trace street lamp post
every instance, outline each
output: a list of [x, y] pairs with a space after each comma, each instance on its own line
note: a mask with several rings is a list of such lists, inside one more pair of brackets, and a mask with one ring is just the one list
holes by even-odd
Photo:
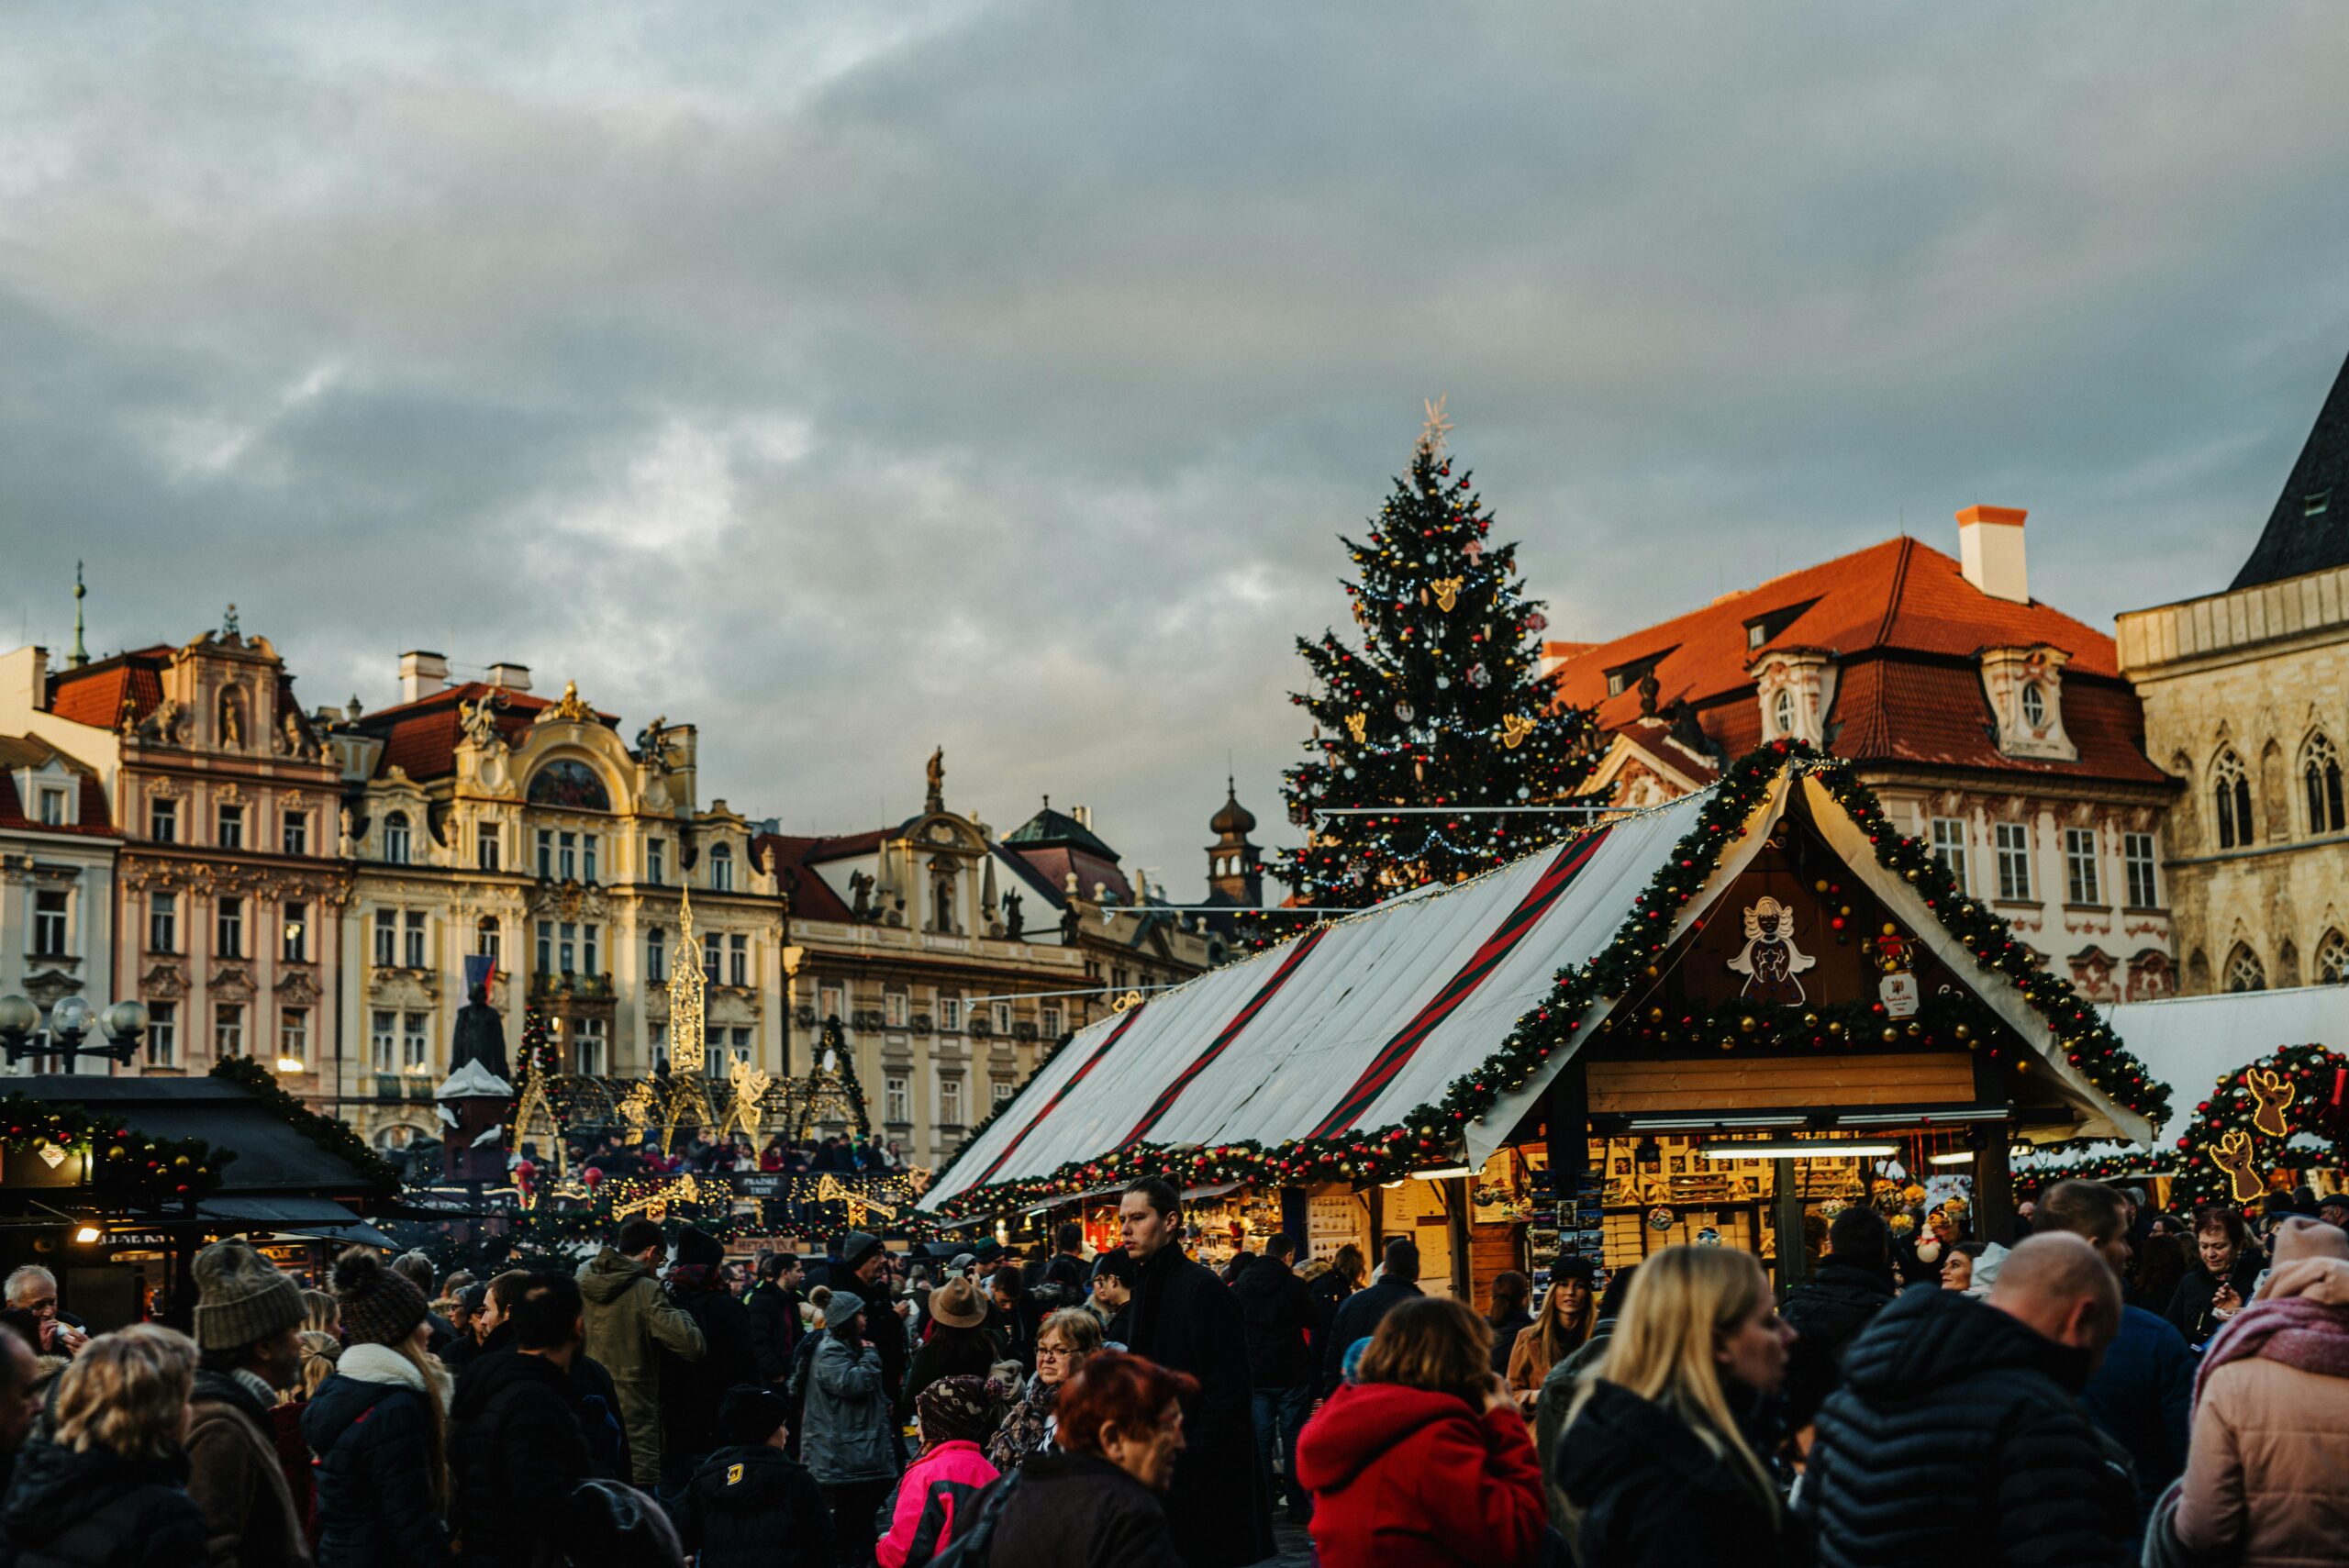
[[39, 1005], [19, 995], [0, 995], [0, 1047], [12, 1069], [28, 1056], [36, 1058], [61, 1057], [63, 1069], [71, 1072], [72, 1062], [81, 1056], [109, 1057], [127, 1067], [134, 1061], [140, 1038], [149, 1025], [148, 1009], [137, 1000], [116, 1001], [97, 1020], [108, 1039], [107, 1044], [86, 1046], [83, 1043], [92, 1026], [92, 1010], [88, 1002], [75, 995], [62, 997], [50, 1007], [47, 1029], [42, 1028]]

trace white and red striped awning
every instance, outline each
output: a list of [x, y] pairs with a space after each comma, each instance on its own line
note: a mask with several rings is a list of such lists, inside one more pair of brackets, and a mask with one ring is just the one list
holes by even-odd
[[[943, 1172], [919, 1202], [929, 1211], [976, 1187], [1035, 1178], [1136, 1145], [1275, 1144], [1393, 1126], [1493, 1055], [1523, 1014], [1550, 995], [1561, 972], [1587, 964], [1611, 940], [1712, 795], [1710, 789], [1590, 830], [1463, 885], [1419, 890], [1192, 981], [1080, 1030]], [[1865, 883], [1950, 962], [1973, 966], [1911, 886], [1877, 865], [1864, 836], [1814, 780], [1807, 800], [1812, 819]], [[1980, 992], [2041, 1053], [2093, 1131], [2143, 1138], [2143, 1120], [2115, 1106], [2051, 1050], [2047, 1028], [2003, 979], [1985, 974]], [[1680, 909], [1675, 935], [1752, 861], [1803, 779], [1789, 769], [1723, 852], [1701, 895]], [[1479, 1162], [1538, 1100], [1564, 1053], [1530, 1083], [1502, 1097], [1464, 1136], [1470, 1160]]]
[[1390, 1124], [1413, 1107], [1439, 1098], [1455, 1077], [1490, 1054], [1523, 1013], [1551, 993], [1559, 969], [1586, 963], [1615, 933], [1631, 902], [1703, 809], [1702, 795], [1595, 829], [1463, 885], [1419, 890], [1197, 979], [1088, 1028], [1071, 1040], [923, 1196], [926, 1209], [972, 1187], [1036, 1176], [1137, 1143], [1278, 1142]]

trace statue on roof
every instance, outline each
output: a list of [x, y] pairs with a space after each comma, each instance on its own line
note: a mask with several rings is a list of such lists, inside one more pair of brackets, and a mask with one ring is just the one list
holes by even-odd
[[666, 738], [669, 732], [664, 715], [656, 717], [639, 732], [636, 740], [639, 760], [657, 772], [664, 774], [674, 771]]
[[1637, 684], [1641, 716], [1644, 717], [1653, 717], [1657, 715], [1660, 684], [1653, 666], [1643, 672]]
[[852, 918], [859, 921], [868, 921], [877, 917], [878, 910], [873, 906], [873, 895], [875, 880], [872, 874], [860, 871], [852, 871], [848, 879], [852, 900]]
[[1021, 940], [1024, 928], [1024, 915], [1021, 895], [1015, 891], [1004, 895], [1003, 905], [1006, 935], [1010, 940]]
[[927, 791], [925, 811], [935, 814], [944, 812], [942, 789], [944, 773], [942, 745], [935, 749], [926, 766]]
[[466, 743], [483, 748], [497, 748], [504, 742], [496, 723], [494, 707], [503, 706], [502, 697], [485, 696], [479, 703], [461, 702], [459, 707], [461, 727]]

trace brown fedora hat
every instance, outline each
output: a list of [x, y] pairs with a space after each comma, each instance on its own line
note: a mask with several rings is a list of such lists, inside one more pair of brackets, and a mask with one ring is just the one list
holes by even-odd
[[933, 1290], [930, 1296], [929, 1308], [932, 1319], [942, 1326], [965, 1329], [978, 1327], [985, 1321], [986, 1308], [976, 1289], [967, 1278], [955, 1278]]

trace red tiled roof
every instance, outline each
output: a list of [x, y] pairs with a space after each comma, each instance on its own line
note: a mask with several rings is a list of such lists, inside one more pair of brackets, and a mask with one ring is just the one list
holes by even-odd
[[[98, 775], [37, 737], [0, 737], [0, 828], [98, 837], [113, 836], [109, 802]], [[78, 819], [71, 825], [47, 825], [28, 817], [14, 782], [13, 768], [28, 763], [44, 766], [50, 757], [62, 757], [78, 780]]]
[[832, 890], [811, 862], [811, 852], [834, 845], [839, 840], [786, 835], [761, 834], [752, 840], [751, 853], [754, 864], [762, 851], [772, 851], [774, 869], [790, 896], [792, 913], [801, 917], [846, 923], [853, 918], [851, 907]]
[[1118, 865], [1091, 853], [1061, 846], [1029, 847], [1007, 844], [1006, 852], [1024, 864], [1034, 875], [1030, 878], [1058, 904], [1065, 899], [1066, 874], [1073, 870], [1077, 875], [1081, 897], [1091, 898], [1096, 883], [1103, 884], [1121, 902], [1131, 902], [1132, 889]]
[[115, 655], [82, 667], [53, 671], [49, 677], [49, 709], [59, 717], [109, 731], [117, 728], [126, 694], [132, 703], [134, 719], [142, 719], [159, 706], [162, 697], [161, 673], [176, 650], [166, 644]]
[[[383, 737], [385, 743], [376, 764], [376, 776], [386, 776], [393, 766], [401, 767], [410, 779], [420, 781], [444, 776], [454, 772], [454, 751], [461, 737], [460, 703], [477, 702], [493, 693], [503, 693], [507, 706], [495, 711], [498, 729], [510, 745], [519, 745], [529, 733], [539, 712], [553, 705], [548, 698], [474, 681], [452, 686], [412, 702], [364, 715], [356, 724], [360, 731]], [[617, 725], [617, 716], [597, 711], [596, 717], [607, 726]]]
[[809, 847], [799, 858], [810, 864], [874, 852], [896, 829], [884, 828], [851, 835], [824, 837], [795, 841], [806, 843]]
[[[1894, 760], [1994, 770], [2162, 783], [2165, 777], [2142, 753], [2143, 709], [2119, 673], [2111, 638], [2037, 601], [2022, 605], [1986, 595], [1966, 581], [1956, 560], [1903, 536], [1770, 581], [1655, 626], [1566, 655], [1553, 674], [1562, 702], [1594, 708], [1600, 728], [1622, 730], [1642, 719], [1637, 684], [1609, 697], [1607, 673], [1653, 658], [1661, 707], [1685, 699], [1697, 708], [1701, 728], [1732, 757], [1760, 743], [1762, 725], [1749, 667], [1770, 649], [1816, 648], [1836, 654], [1837, 685], [1829, 721], [1832, 751], [1855, 760]], [[1998, 751], [1975, 657], [1981, 648], [2050, 644], [2070, 656], [2063, 676], [2065, 725], [2081, 755], [2077, 762], [2014, 758]], [[1749, 623], [1805, 606], [1761, 648], [1749, 646]]]

